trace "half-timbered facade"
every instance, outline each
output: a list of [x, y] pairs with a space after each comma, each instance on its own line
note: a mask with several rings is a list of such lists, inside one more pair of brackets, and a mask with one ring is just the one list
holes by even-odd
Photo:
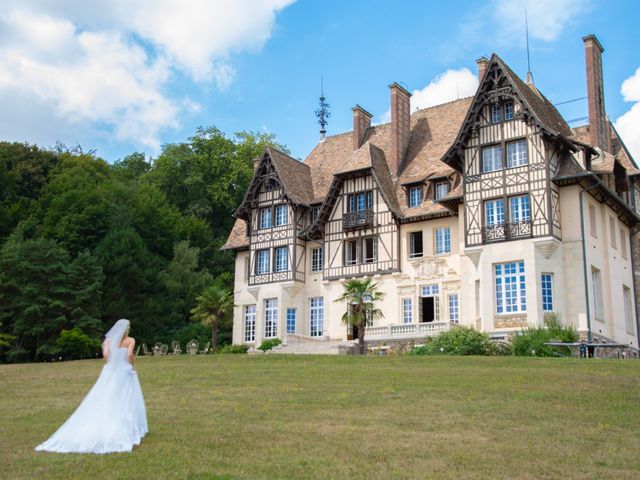
[[531, 81], [522, 81], [498, 55], [478, 60], [479, 86], [475, 96], [410, 113], [410, 93], [398, 84], [390, 85], [391, 123], [371, 126], [371, 115], [359, 106], [354, 107], [354, 131], [323, 139], [302, 163], [270, 148], [255, 163], [255, 173], [225, 248], [236, 249], [234, 343], [258, 344], [266, 338], [291, 336], [348, 339], [354, 334], [340, 321], [346, 306], [335, 302], [347, 278], [373, 276], [386, 296], [380, 306], [385, 316], [367, 327], [367, 339], [417, 338], [436, 334], [454, 324], [465, 324], [502, 338], [529, 325], [542, 325], [551, 315], [587, 337], [638, 346], [637, 289], [633, 276], [639, 250], [635, 232], [640, 219], [640, 171], [605, 114], [602, 92], [601, 46], [593, 35], [584, 38], [590, 115], [590, 124], [572, 129]]

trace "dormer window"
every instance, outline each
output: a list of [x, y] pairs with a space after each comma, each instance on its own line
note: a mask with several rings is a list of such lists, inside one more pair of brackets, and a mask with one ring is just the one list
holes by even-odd
[[491, 106], [491, 122], [494, 123], [498, 123], [503, 120], [502, 119], [502, 113], [501, 104], [499, 103], [493, 103]]
[[506, 101], [504, 104], [504, 119], [506, 120], [510, 120], [514, 118], [514, 105], [513, 101]]
[[259, 228], [262, 229], [270, 228], [273, 226], [272, 209], [270, 208], [264, 208], [259, 210]]
[[368, 191], [366, 192], [362, 192], [355, 194], [350, 194], [348, 197], [348, 211], [351, 212], [362, 211], [373, 208], [373, 191]]
[[315, 222], [317, 218], [319, 213], [320, 207], [316, 206], [312, 207], [311, 206], [310, 218], [310, 222], [313, 223]]
[[423, 194], [423, 190], [422, 186], [417, 186], [409, 188], [409, 208], [419, 207], [422, 203]]
[[437, 182], [435, 185], [435, 198], [436, 200], [443, 197], [447, 195], [449, 191], [449, 185], [448, 181], [440, 181], [442, 182]]
[[266, 181], [265, 186], [266, 191], [272, 191], [277, 189], [280, 187], [279, 182], [275, 179], [271, 178]]
[[503, 102], [496, 102], [491, 105], [491, 123], [498, 123], [502, 121], [510, 120], [514, 118], [514, 102], [510, 100]]

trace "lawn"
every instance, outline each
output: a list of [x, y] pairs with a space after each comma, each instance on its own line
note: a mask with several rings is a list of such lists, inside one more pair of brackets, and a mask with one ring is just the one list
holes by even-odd
[[0, 403], [4, 411], [0, 419], [0, 478], [25, 479], [145, 479], [168, 478], [191, 479], [272, 479], [533, 478], [640, 479], [640, 362], [631, 360], [536, 359], [507, 357], [379, 357], [210, 355], [138, 358], [137, 368], [147, 404], [150, 433], [131, 454], [91, 455], [36, 453], [32, 449], [46, 438], [67, 418], [97, 378], [102, 364], [96, 360], [60, 363], [0, 366]]

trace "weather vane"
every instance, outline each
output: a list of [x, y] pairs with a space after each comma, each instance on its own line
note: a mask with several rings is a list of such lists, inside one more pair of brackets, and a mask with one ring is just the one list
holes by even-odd
[[324, 139], [326, 134], [326, 125], [328, 124], [328, 120], [331, 116], [329, 109], [330, 105], [325, 101], [323, 90], [323, 80], [321, 74], [321, 95], [319, 98], [319, 106], [320, 108], [315, 111], [315, 114], [318, 119], [318, 122], [321, 127], [320, 131], [321, 139]]

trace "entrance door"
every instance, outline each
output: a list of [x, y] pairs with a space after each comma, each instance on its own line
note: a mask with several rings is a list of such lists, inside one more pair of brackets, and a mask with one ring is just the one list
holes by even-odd
[[348, 325], [347, 328], [347, 340], [354, 340], [358, 338], [358, 327], [354, 325]]
[[421, 297], [421, 314], [420, 321], [426, 323], [432, 322], [436, 319], [435, 310], [435, 305], [436, 297]]

